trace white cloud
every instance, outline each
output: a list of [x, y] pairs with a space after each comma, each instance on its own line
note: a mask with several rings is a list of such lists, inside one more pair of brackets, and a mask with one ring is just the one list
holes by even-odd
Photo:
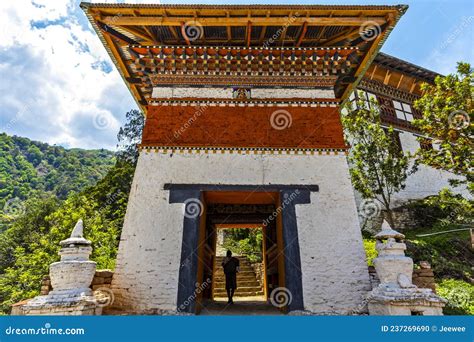
[[114, 148], [116, 142], [115, 137], [128, 109], [136, 107], [131, 96], [95, 33], [86, 22], [77, 1], [37, 0], [0, 1], [0, 130], [38, 140], [75, 147], [94, 148]]

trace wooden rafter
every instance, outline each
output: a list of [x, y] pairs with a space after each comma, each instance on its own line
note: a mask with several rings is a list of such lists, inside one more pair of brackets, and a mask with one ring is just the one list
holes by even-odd
[[[372, 60], [375, 56], [374, 53], [375, 53], [373, 49], [367, 52], [363, 57], [359, 64], [359, 66], [355, 72], [353, 77], [357, 80], [356, 81], [360, 79], [368, 67], [368, 62]], [[382, 40], [385, 36], [385, 34], [383, 30], [372, 42], [371, 46], [374, 47], [379, 46]], [[354, 86], [357, 85], [357, 82], [353, 83], [353, 84], [348, 86], [344, 91], [341, 97], [341, 98], [346, 99], [353, 90]]]
[[131, 44], [138, 44], [137, 42], [122, 34], [123, 33], [118, 32], [109, 26], [104, 24], [100, 22], [97, 22], [99, 27], [103, 33], [120, 41], [126, 45]]
[[[119, 17], [115, 16], [104, 16], [102, 19], [105, 24], [124, 26], [153, 26], [157, 25], [166, 26], [174, 26], [186, 19], [181, 17], [148, 16], [144, 17], [123, 16]], [[362, 18], [354, 17], [315, 17], [301, 18], [294, 18], [293, 24], [300, 25], [307, 21], [309, 26], [359, 26], [368, 21], [372, 21], [377, 24], [382, 25], [386, 23], [385, 17], [366, 17]], [[246, 26], [249, 19], [248, 17], [199, 17], [199, 24], [203, 26]], [[281, 26], [281, 18], [275, 17], [252, 17], [252, 23], [256, 26]], [[195, 18], [189, 17], [189, 21]]]
[[[267, 26], [262, 26], [262, 29], [260, 34], [259, 41], [260, 44], [263, 43], [263, 42], [265, 38]], [[266, 16], [268, 19], [270, 16], [270, 11], [267, 11]]]
[[283, 30], [281, 34], [280, 40], [283, 45], [286, 35], [289, 24], [292, 20], [293, 12], [290, 12], [287, 18], [287, 20], [284, 26], [283, 25]]
[[389, 84], [392, 73], [391, 71], [387, 69], [385, 74], [383, 83], [386, 85], [388, 85]]
[[329, 38], [328, 40], [324, 41], [324, 45], [328, 46], [333, 45], [339, 42], [349, 38], [353, 36], [354, 34], [359, 36], [359, 32], [358, 28], [353, 28], [351, 27]]
[[[232, 31], [230, 26], [228, 24], [226, 27], [227, 37], [227, 41], [229, 41], [229, 43], [232, 39]], [[226, 14], [227, 18], [230, 18], [230, 14], [227, 10]]]
[[417, 79], [415, 78], [414, 77], [410, 88], [410, 93], [413, 93], [417, 85]]
[[373, 70], [370, 76], [371, 81], [372, 80], [377, 70], [378, 66], [375, 64], [373, 68]]
[[[319, 42], [322, 38], [326, 30], [326, 26], [324, 27], [322, 27], [316, 38], [316, 42]], [[328, 18], [331, 18], [333, 16], [333, 12], [331, 12], [328, 16]]]
[[[175, 40], [179, 40], [179, 36], [176, 30], [176, 27], [174, 26], [170, 26], [168, 27]], [[168, 16], [168, 15], [167, 11], [165, 11], [164, 10], [163, 15], [166, 19]]]
[[181, 22], [181, 33], [186, 42], [187, 45], [190, 46], [191, 46], [191, 43], [187, 34], [186, 35], [186, 30], [185, 23], [183, 22]]
[[247, 24], [246, 33], [246, 46], [248, 47], [250, 46], [251, 38], [252, 22], [249, 20]]
[[[152, 41], [156, 44], [158, 44], [158, 40], [156, 36], [157, 35], [154, 35], [149, 27], [145, 26], [143, 26], [143, 30], [148, 34], [150, 40]], [[135, 9], [134, 14], [136, 17], [140, 17], [140, 12], [136, 10]], [[127, 27], [123, 27], [123, 29], [127, 29]]]
[[397, 85], [397, 88], [400, 88], [400, 86], [404, 78], [404, 76], [402, 73], [401, 75]]
[[128, 26], [121, 26], [120, 28], [132, 34], [145, 40], [145, 42], [152, 43], [156, 44], [156, 39], [142, 31], [134, 27]]
[[[120, 56], [119, 49], [115, 43], [112, 35], [108, 32], [104, 32], [103, 36], [109, 47], [116, 61], [117, 62], [124, 77], [127, 78], [131, 77], [131, 74], [127, 66], [121, 58], [117, 58]], [[135, 99], [139, 102], [143, 100], [143, 98], [140, 93], [134, 85], [130, 84], [129, 88], [131, 91]], [[144, 112], [146, 116], [146, 107], [142, 107], [143, 112]]]
[[300, 32], [295, 46], [298, 47], [300, 46], [306, 33], [308, 24], [307, 25], [307, 21], [305, 21], [302, 26], [300, 30]]

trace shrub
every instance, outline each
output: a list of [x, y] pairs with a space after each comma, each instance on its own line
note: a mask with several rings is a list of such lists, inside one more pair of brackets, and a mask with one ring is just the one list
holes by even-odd
[[375, 248], [376, 241], [373, 239], [364, 239], [363, 242], [364, 247], [366, 254], [367, 265], [369, 266], [373, 266], [373, 259], [378, 256], [376, 255], [378, 254]]
[[253, 263], [262, 261], [262, 243], [263, 235], [261, 229], [226, 229], [225, 239], [224, 242], [223, 247], [232, 251], [234, 254], [247, 256], [248, 260]]
[[437, 284], [437, 293], [442, 297], [449, 301], [444, 309], [444, 313], [447, 315], [474, 315], [474, 285], [467, 282], [461, 280], [449, 279], [445, 279]]

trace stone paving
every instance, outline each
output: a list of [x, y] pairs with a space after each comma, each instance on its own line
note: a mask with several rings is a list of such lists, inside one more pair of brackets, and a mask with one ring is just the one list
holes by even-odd
[[263, 296], [257, 296], [253, 297], [240, 297], [234, 299], [234, 304], [227, 304], [226, 300], [209, 301], [201, 311], [200, 315], [282, 315], [283, 313], [277, 308], [268, 303]]

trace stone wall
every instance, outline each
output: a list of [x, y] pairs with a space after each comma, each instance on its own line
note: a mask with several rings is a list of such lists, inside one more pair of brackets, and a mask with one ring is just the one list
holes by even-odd
[[[110, 288], [112, 280], [113, 275], [113, 271], [104, 269], [106, 270], [96, 270], [92, 283], [90, 287], [93, 291], [97, 290], [101, 288]], [[47, 295], [52, 289], [50, 278], [48, 274], [47, 276], [44, 276], [41, 282], [41, 286], [40, 295]]]
[[[392, 216], [395, 228], [396, 226], [398, 231], [404, 231], [412, 229], [416, 229], [422, 227], [431, 227], [437, 220], [440, 212], [426, 206], [413, 205], [408, 203], [406, 205], [392, 209]], [[360, 214], [361, 228], [364, 230], [374, 235], [380, 231], [380, 228], [384, 219], [388, 221], [388, 216], [385, 210], [382, 210], [373, 217], [364, 217]]]
[[257, 263], [259, 262], [251, 264], [251, 265], [256, 275], [257, 280], [260, 286], [264, 287], [264, 268], [263, 263]]
[[311, 204], [296, 204], [298, 236], [300, 246], [304, 303], [305, 309], [319, 313], [348, 313], [360, 304], [370, 287], [361, 234], [357, 219], [357, 213], [345, 155], [332, 153], [328, 155], [228, 153], [206, 153], [193, 151], [182, 153], [142, 150], [140, 154], [131, 191], [118, 253], [115, 272], [112, 283], [116, 305], [138, 313], [156, 309], [165, 310], [176, 310], [183, 229], [183, 204], [169, 204], [169, 192], [163, 188], [165, 183], [186, 184], [266, 185], [271, 184], [318, 184], [320, 191], [311, 194]]
[[419, 265], [420, 268], [415, 268], [413, 272], [413, 284], [420, 288], [429, 288], [436, 292], [436, 287], [434, 275], [433, 271], [430, 264], [426, 261], [422, 261]]

